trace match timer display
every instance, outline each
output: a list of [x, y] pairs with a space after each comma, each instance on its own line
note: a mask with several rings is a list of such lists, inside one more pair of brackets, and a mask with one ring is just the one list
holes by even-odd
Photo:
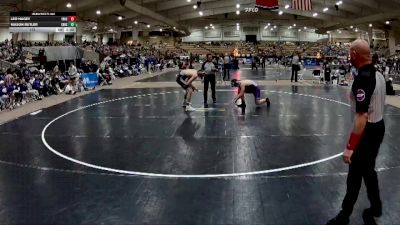
[[68, 33], [72, 33], [76, 32], [77, 20], [75, 12], [10, 12], [10, 27], [9, 25], [10, 32], [51, 32]]

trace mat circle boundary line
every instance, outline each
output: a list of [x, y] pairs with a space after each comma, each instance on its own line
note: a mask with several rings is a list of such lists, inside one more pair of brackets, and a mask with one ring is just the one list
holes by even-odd
[[[175, 93], [180, 93], [178, 92], [164, 92], [148, 94], [136, 95], [124, 97], [103, 101], [88, 105], [84, 106], [78, 108], [65, 113], [55, 118], [45, 125], [41, 133], [41, 138], [43, 143], [49, 151], [62, 158], [69, 161], [80, 165], [99, 170], [115, 173], [133, 175], [149, 177], [170, 178], [220, 178], [239, 177], [273, 173], [291, 170], [310, 166], [322, 163], [342, 156], [342, 153], [337, 154], [318, 160], [290, 166], [272, 169], [256, 171], [236, 173], [214, 174], [169, 174], [155, 173], [141, 172], [126, 170], [116, 169], [97, 165], [78, 160], [74, 158], [70, 157], [59, 152], [51, 146], [48, 143], [45, 137], [47, 129], [54, 123], [58, 120], [66, 116], [75, 112], [99, 105], [113, 102], [118, 101], [129, 99], [139, 98], [147, 96], [161, 95]], [[346, 103], [331, 99], [312, 95], [295, 93], [291, 92], [261, 90], [264, 92], [283, 94], [296, 95], [305, 97], [309, 97], [331, 102], [343, 105], [350, 107], [350, 105]], [[232, 91], [225, 88], [225, 90], [216, 90], [219, 91]]]

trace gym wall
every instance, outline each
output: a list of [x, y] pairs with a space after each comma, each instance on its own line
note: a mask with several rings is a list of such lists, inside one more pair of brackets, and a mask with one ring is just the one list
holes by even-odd
[[205, 30], [203, 29], [195, 29], [191, 30], [191, 35], [183, 38], [183, 42], [190, 42], [223, 41], [246, 41], [246, 35], [257, 35], [257, 40], [260, 41], [308, 41], [315, 42], [321, 39], [325, 39], [329, 37], [326, 35], [320, 35], [310, 31], [305, 31], [299, 32], [295, 29], [288, 30], [287, 28], [277, 28], [276, 30], [272, 31], [269, 29], [264, 30], [264, 27], [253, 27], [248, 26], [240, 27], [238, 32], [235, 26], [226, 27]]

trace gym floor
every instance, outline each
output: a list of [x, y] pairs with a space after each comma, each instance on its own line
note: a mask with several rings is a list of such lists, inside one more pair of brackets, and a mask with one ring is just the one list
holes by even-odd
[[[217, 104], [203, 109], [203, 93], [195, 93], [192, 101], [196, 111], [186, 114], [182, 107], [183, 91], [179, 88], [141, 88], [99, 91], [46, 109], [38, 114], [25, 116], [0, 126], [0, 201], [0, 224], [293, 224], [323, 224], [338, 213], [345, 191], [347, 168], [340, 157], [352, 124], [351, 110], [347, 98], [347, 88], [332, 86], [307, 87], [303, 86], [262, 86], [262, 95], [271, 99], [271, 107], [255, 107], [253, 96], [246, 96], [247, 106], [245, 114], [231, 103], [235, 92], [229, 85], [217, 88]], [[378, 224], [399, 224], [400, 192], [399, 138], [400, 109], [387, 105], [385, 114], [386, 132], [377, 163], [384, 213]], [[370, 207], [363, 187], [350, 224], [363, 224], [361, 217], [362, 209]], [[265, 76], [265, 72], [258, 72], [244, 69], [231, 76], [242, 79], [275, 80], [273, 76]], [[146, 81], [174, 82], [176, 71]]]

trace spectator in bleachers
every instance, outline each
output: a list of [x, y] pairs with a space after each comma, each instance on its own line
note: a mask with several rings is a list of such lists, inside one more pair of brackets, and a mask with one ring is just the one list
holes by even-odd
[[60, 73], [56, 71], [56, 72], [51, 73], [50, 76], [50, 81], [51, 85], [55, 90], [57, 94], [59, 94], [63, 92], [63, 88], [64, 86], [60, 79]]
[[28, 85], [26, 83], [25, 79], [21, 79], [19, 82], [19, 90], [22, 96], [21, 103], [24, 104], [26, 103], [26, 99], [28, 91]]
[[41, 69], [40, 67], [39, 72], [41, 74], [45, 74], [46, 70], [45, 71], [44, 65], [41, 65]]
[[104, 67], [100, 67], [97, 72], [98, 77], [99, 81], [99, 85], [101, 86], [105, 85], [109, 85], [113, 84], [111, 82], [111, 75], [110, 77], [109, 72], [107, 68], [109, 67], [105, 66]]
[[39, 92], [37, 90], [33, 89], [32, 84], [29, 82], [26, 83], [28, 89], [27, 92], [28, 102], [30, 99], [35, 100], [41, 100], [42, 98], [39, 94]]
[[22, 74], [25, 79], [29, 79], [31, 75], [31, 71], [25, 66], [23, 66], [22, 70]]
[[[76, 87], [76, 80], [77, 80], [79, 75], [78, 74], [77, 68], [75, 66], [73, 62], [72, 63], [71, 61], [70, 66], [68, 70], [68, 74], [70, 79], [69, 86], [70, 84], [69, 88], [71, 89], [71, 93], [74, 94], [76, 94], [75, 85]], [[65, 92], [68, 93], [70, 92]]]
[[78, 72], [76, 67], [72, 61], [70, 64], [69, 70], [68, 68], [68, 73], [71, 79], [72, 80], [76, 79], [78, 75]]
[[81, 71], [82, 69], [83, 73], [87, 73], [91, 72], [90, 69], [90, 65], [88, 60], [82, 60], [81, 67]]
[[15, 108], [15, 95], [14, 95], [17, 90], [15, 90], [16, 86], [14, 82], [14, 81], [13, 79], [12, 83], [9, 84], [5, 86], [6, 88], [6, 94], [8, 97], [10, 108], [11, 109]]
[[43, 84], [39, 76], [36, 71], [35, 71], [33, 79], [31, 79], [31, 82], [30, 82], [32, 86], [32, 89], [36, 90], [37, 91], [38, 91], [40, 98], [43, 98], [45, 95], [45, 90], [43, 88]]
[[15, 100], [16, 106], [18, 106], [22, 105], [23, 97], [23, 92], [22, 94], [20, 83], [21, 85], [21, 81], [18, 77], [17, 79], [16, 77], [15, 82], [13, 85], [14, 92], [13, 92]]
[[10, 86], [14, 81], [14, 77], [11, 73], [11, 71], [9, 71], [5, 77], [4, 82], [5, 80], [5, 85], [8, 86]]
[[72, 83], [69, 82], [66, 86], [65, 89], [65, 93], [69, 95], [75, 95], [76, 93], [74, 86], [73, 87]]
[[58, 63], [54, 66], [53, 70], [53, 74], [58, 75], [59, 75], [60, 72]]

